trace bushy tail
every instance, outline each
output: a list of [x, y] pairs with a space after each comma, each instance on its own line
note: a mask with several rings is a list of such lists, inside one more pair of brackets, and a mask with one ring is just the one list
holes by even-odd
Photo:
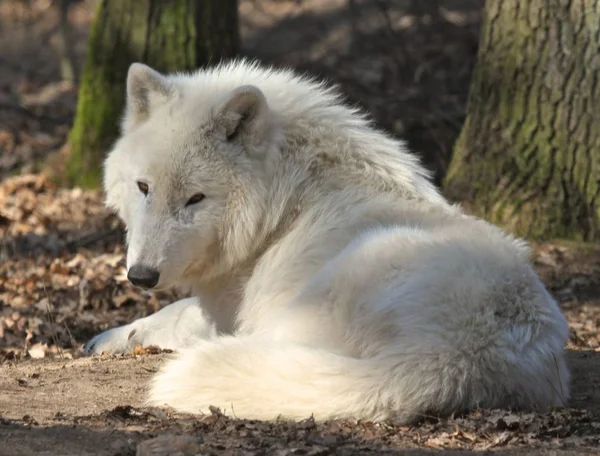
[[205, 342], [180, 354], [154, 378], [149, 401], [153, 405], [168, 405], [180, 411], [194, 413], [207, 412], [212, 404], [228, 414], [240, 418], [271, 420], [279, 417], [297, 420], [313, 416], [320, 420], [352, 417], [376, 421], [388, 419], [408, 422], [430, 413], [447, 414], [477, 406], [488, 408], [505, 407], [541, 410], [564, 403], [568, 373], [561, 349], [545, 351], [546, 345], [540, 342], [530, 349], [508, 357], [504, 350], [495, 349], [467, 355], [441, 349], [427, 353], [417, 350], [410, 350], [388, 357], [354, 358], [307, 346], [246, 338], [227, 337]]
[[384, 391], [387, 381], [378, 374], [376, 365], [370, 361], [346, 357], [322, 350], [298, 345], [288, 345], [242, 338], [219, 338], [183, 352], [165, 366], [153, 381], [149, 401], [151, 405], [168, 405], [179, 411], [193, 413], [208, 412], [210, 406], [216, 406], [229, 415], [241, 418], [271, 420], [279, 417], [291, 419], [305, 419], [312, 415], [320, 420], [351, 416], [376, 420], [389, 418], [393, 407], [386, 398], [392, 391]]

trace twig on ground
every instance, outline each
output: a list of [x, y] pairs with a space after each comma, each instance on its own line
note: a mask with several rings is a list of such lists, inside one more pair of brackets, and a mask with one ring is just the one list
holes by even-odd
[[55, 322], [50, 306], [50, 298], [46, 288], [45, 284], [42, 284], [47, 299], [46, 302], [46, 307], [48, 318], [50, 323], [52, 339], [57, 349], [60, 359], [64, 361], [64, 357], [62, 349], [59, 344], [58, 337], [56, 333], [55, 326]]
[[109, 238], [113, 236], [119, 236], [120, 228], [114, 228], [112, 229], [105, 230], [95, 233], [87, 234], [66, 243], [65, 248], [70, 251], [73, 251], [83, 247], [85, 247], [95, 243]]
[[44, 121], [51, 123], [55, 125], [61, 125], [69, 122], [65, 119], [59, 119], [44, 115], [45, 114], [37, 114], [31, 111], [25, 107], [19, 104], [13, 104], [4, 102], [0, 102], [0, 110], [9, 110], [23, 115], [26, 117], [43, 122]]

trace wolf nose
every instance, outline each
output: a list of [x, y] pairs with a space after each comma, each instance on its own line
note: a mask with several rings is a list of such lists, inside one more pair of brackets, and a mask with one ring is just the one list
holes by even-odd
[[140, 287], [145, 288], [153, 288], [157, 284], [159, 280], [160, 274], [157, 270], [141, 265], [134, 265], [129, 268], [127, 275], [128, 280], [133, 284]]

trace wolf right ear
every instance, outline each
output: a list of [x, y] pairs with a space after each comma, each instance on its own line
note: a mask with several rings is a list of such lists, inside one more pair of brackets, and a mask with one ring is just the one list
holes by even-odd
[[127, 94], [126, 109], [123, 124], [123, 130], [126, 131], [136, 125], [143, 122], [149, 117], [151, 112], [159, 106], [167, 102], [173, 94], [174, 90], [171, 83], [163, 75], [146, 65], [139, 63], [133, 63], [129, 68], [127, 78]]
[[266, 99], [261, 90], [254, 86], [249, 85], [239, 87], [232, 92], [227, 99], [220, 107], [216, 116], [217, 123], [222, 126], [227, 140], [230, 141], [241, 136], [250, 137], [255, 141], [261, 141], [268, 129], [268, 107]]

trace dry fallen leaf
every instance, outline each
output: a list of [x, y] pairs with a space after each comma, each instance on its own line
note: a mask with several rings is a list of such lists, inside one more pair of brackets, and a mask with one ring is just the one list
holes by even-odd
[[46, 352], [48, 348], [47, 344], [39, 343], [35, 343], [37, 344], [32, 345], [27, 351], [30, 357], [36, 359], [41, 359], [45, 357], [46, 356]]
[[132, 351], [132, 354], [137, 356], [138, 355], [149, 355], [158, 354], [166, 352], [170, 352], [170, 350], [164, 350], [159, 347], [155, 345], [149, 345], [144, 347], [140, 344], [136, 344]]

